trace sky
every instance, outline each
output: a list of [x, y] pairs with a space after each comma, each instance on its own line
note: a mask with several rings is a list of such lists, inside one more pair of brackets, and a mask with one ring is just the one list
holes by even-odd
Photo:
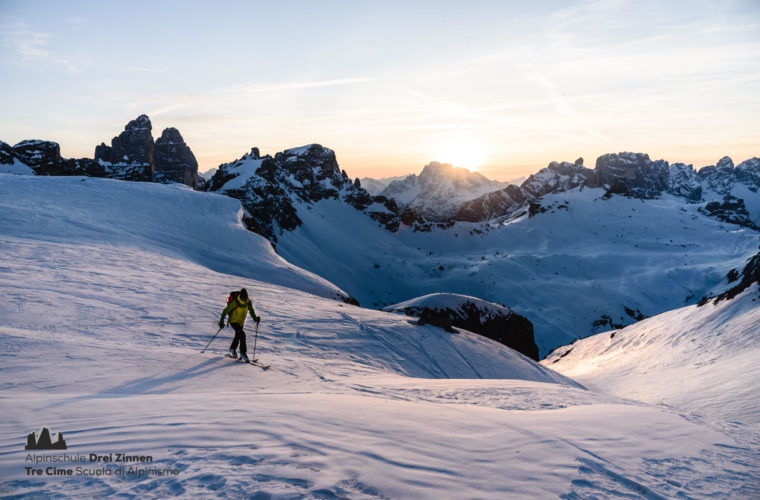
[[314, 142], [335, 149], [340, 166], [352, 177], [387, 177], [419, 172], [430, 161], [447, 162], [481, 172], [491, 179], [508, 180], [535, 172], [552, 161], [572, 161], [581, 156], [591, 168], [600, 154], [624, 151], [644, 152], [654, 158], [706, 167], [727, 154], [737, 163], [760, 153], [760, 1], [597, 0], [583, 1], [307, 1], [261, 2], [0, 0], [0, 139], [12, 145], [27, 138], [58, 141], [63, 157], [93, 157], [95, 146], [119, 134], [129, 120], [146, 113], [151, 119], [155, 139], [165, 127], [177, 127], [195, 155], [201, 172], [236, 159], [257, 146], [265, 155]]

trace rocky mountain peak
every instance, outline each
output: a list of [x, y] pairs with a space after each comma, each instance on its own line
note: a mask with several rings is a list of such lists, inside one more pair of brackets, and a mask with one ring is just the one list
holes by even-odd
[[361, 187], [361, 183], [350, 179], [345, 171], [341, 170], [334, 151], [319, 144], [311, 144], [303, 147], [288, 149], [273, 156], [260, 156], [257, 147], [236, 161], [221, 165], [205, 187], [207, 191], [220, 192], [240, 200], [248, 213], [244, 221], [250, 229], [276, 242], [278, 234], [298, 228], [303, 223], [298, 215], [299, 208], [327, 199], [340, 200], [363, 212], [391, 231], [397, 231], [402, 224], [418, 229], [425, 227], [425, 222], [413, 209], [403, 210], [393, 200], [380, 196], [373, 197]]
[[548, 166], [536, 173], [529, 176], [521, 186], [522, 190], [526, 191], [529, 196], [537, 198], [553, 192], [558, 192], [573, 189], [579, 186], [588, 184], [593, 177], [594, 172], [583, 165], [581, 157], [575, 163], [551, 161]]
[[154, 144], [154, 159], [153, 182], [178, 182], [196, 188], [198, 183], [198, 167], [197, 160], [177, 129], [171, 127], [165, 129], [159, 139]]
[[123, 175], [119, 178], [136, 181], [152, 181], [154, 166], [153, 154], [154, 150], [154, 143], [151, 132], [152, 128], [149, 118], [145, 115], [141, 115], [137, 118], [129, 122], [122, 133], [111, 140], [111, 147], [102, 142], [95, 150], [95, 160], [109, 167], [117, 165], [122, 167]]
[[719, 160], [716, 165], [717, 170], [733, 170], [734, 168], [734, 164], [731, 158], [727, 156], [725, 156]]
[[469, 171], [468, 169], [434, 161], [426, 165], [418, 176], [414, 174], [391, 182], [381, 191], [380, 195], [395, 200], [401, 207], [410, 207], [421, 213], [427, 219], [437, 221], [444, 221], [453, 216], [461, 204], [487, 193], [505, 187], [507, 183], [490, 180], [478, 173]]
[[451, 177], [455, 170], [453, 165], [446, 163], [442, 163], [435, 161], [433, 161], [423, 167], [420, 176], [438, 176]]

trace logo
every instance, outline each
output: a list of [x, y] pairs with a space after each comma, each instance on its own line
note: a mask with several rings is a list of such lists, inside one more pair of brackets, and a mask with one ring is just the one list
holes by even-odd
[[58, 433], [56, 442], [52, 442], [51, 433], [47, 427], [42, 427], [37, 437], [33, 431], [27, 435], [27, 443], [25, 449], [28, 450], [66, 450], [67, 446], [62, 433]]

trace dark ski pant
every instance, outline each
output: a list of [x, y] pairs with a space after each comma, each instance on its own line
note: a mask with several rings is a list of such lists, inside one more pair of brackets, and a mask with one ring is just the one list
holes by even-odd
[[243, 355], [247, 353], [246, 338], [246, 334], [241, 324], [230, 323], [230, 326], [234, 329], [235, 335], [230, 348], [234, 350], [238, 347], [238, 343], [240, 347], [240, 354]]

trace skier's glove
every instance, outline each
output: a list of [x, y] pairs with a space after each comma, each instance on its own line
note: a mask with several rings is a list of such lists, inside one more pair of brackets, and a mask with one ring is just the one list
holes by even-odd
[[219, 329], [224, 328], [225, 324], [224, 325], [224, 321], [220, 321], [218, 324], [218, 326], [221, 328]]
[[258, 324], [259, 323], [261, 319], [260, 317], [256, 317], [255, 322]]

